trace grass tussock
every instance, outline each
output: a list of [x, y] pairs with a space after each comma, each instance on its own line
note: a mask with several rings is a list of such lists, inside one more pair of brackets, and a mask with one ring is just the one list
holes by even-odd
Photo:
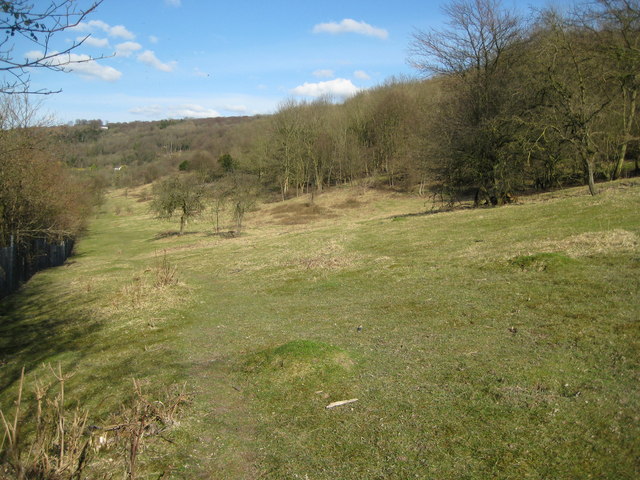
[[179, 282], [176, 265], [170, 262], [165, 251], [162, 256], [158, 256], [156, 251], [153, 265], [134, 274], [131, 281], [123, 286], [116, 295], [112, 296], [111, 307], [116, 310], [127, 311], [149, 309], [157, 311], [167, 308], [172, 305], [177, 305], [180, 301], [179, 293], [174, 289], [186, 286]]

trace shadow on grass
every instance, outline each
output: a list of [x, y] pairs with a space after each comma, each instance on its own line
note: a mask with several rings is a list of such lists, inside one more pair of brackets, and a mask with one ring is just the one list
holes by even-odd
[[83, 357], [89, 354], [94, 346], [92, 342], [93, 334], [101, 328], [100, 322], [79, 306], [68, 305], [69, 299], [66, 295], [55, 295], [46, 282], [35, 282], [31, 281], [13, 294], [0, 301], [0, 393], [10, 387], [19, 379], [21, 369], [25, 367], [25, 374], [63, 353], [73, 352], [75, 356]]

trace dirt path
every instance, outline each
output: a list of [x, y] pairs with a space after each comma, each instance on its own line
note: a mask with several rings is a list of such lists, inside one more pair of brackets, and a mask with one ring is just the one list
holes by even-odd
[[237, 359], [232, 349], [235, 343], [220, 333], [219, 324], [212, 323], [210, 313], [205, 306], [191, 311], [192, 321], [182, 334], [183, 350], [187, 356], [186, 360], [190, 366], [188, 384], [194, 393], [193, 402], [187, 413], [186, 426], [192, 439], [188, 443], [193, 450], [188, 452], [190, 468], [195, 469], [189, 474], [189, 478], [216, 479], [255, 479], [261, 476], [257, 466], [258, 460], [256, 452], [255, 418], [248, 405], [248, 398], [235, 366]]

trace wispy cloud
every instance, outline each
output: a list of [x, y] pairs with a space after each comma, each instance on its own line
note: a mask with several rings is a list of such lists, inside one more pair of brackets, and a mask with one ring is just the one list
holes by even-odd
[[320, 69], [315, 71], [314, 70], [313, 74], [315, 77], [322, 78], [332, 78], [334, 75], [334, 71], [329, 69]]
[[205, 78], [210, 77], [210, 74], [205, 72], [201, 70], [197, 67], [195, 67], [193, 71], [194, 76], [202, 78]]
[[165, 0], [165, 4], [169, 6], [178, 7], [182, 6], [181, 5], [181, 0]]
[[116, 45], [116, 56], [123, 57], [129, 57], [136, 51], [141, 50], [143, 46], [136, 42], [128, 41]]
[[336, 22], [322, 23], [315, 25], [313, 29], [313, 33], [326, 33], [333, 34], [354, 33], [363, 35], [376, 37], [382, 39], [388, 39], [388, 34], [387, 30], [375, 27], [372, 26], [362, 21], [359, 22], [352, 19], [343, 19], [341, 22], [337, 23]]
[[101, 48], [108, 47], [109, 45], [109, 40], [106, 38], [100, 38], [92, 36], [84, 37], [76, 37], [76, 42], [83, 42], [83, 45]]
[[92, 20], [88, 22], [80, 22], [79, 24], [72, 28], [72, 30], [86, 32], [92, 32], [97, 30], [105, 32], [108, 36], [128, 40], [133, 40], [136, 36], [122, 25], [112, 26], [105, 22], [100, 20]]
[[180, 104], [168, 105], [152, 104], [129, 109], [129, 113], [153, 119], [162, 118], [207, 118], [220, 116], [219, 112], [215, 110], [199, 104]]
[[150, 35], [148, 38], [149, 42], [153, 44], [157, 44], [159, 42], [159, 38], [158, 37], [154, 35]]
[[146, 117], [151, 118], [158, 118], [163, 115], [165, 110], [162, 106], [158, 105], [146, 105], [132, 108], [127, 111], [132, 114]]
[[150, 50], [147, 50], [142, 53], [138, 55], [137, 59], [141, 62], [154, 68], [160, 71], [167, 72], [172, 72], [176, 66], [176, 62], [171, 62], [165, 63], [161, 61], [156, 57], [154, 52]]
[[327, 82], [309, 83], [305, 82], [304, 84], [296, 87], [291, 91], [292, 94], [300, 96], [318, 97], [328, 95], [342, 98], [346, 98], [355, 95], [360, 89], [353, 84], [350, 80], [342, 78], [338, 78]]
[[246, 114], [249, 110], [246, 106], [242, 105], [228, 105], [223, 107], [223, 109], [229, 112], [241, 114]]
[[368, 80], [371, 78], [365, 71], [361, 70], [358, 70], [354, 72], [355, 79], [356, 78], [362, 80]]
[[[55, 56], [57, 52], [48, 52], [54, 56], [45, 62], [48, 66], [61, 68], [66, 71], [75, 73], [87, 78], [98, 79], [109, 82], [114, 82], [120, 79], [122, 75], [121, 72], [112, 67], [101, 65], [88, 55], [71, 53], [63, 55]], [[40, 51], [31, 51], [24, 54], [27, 59], [35, 61], [44, 57], [44, 53]]]
[[213, 109], [208, 108], [200, 105], [194, 104], [187, 105], [183, 105], [175, 106], [169, 109], [169, 117], [188, 118], [203, 118], [216, 117], [220, 116], [219, 112]]

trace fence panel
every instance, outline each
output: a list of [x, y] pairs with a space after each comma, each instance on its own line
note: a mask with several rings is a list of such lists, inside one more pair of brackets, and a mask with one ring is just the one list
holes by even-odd
[[74, 243], [72, 239], [67, 239], [59, 243], [50, 243], [45, 239], [32, 239], [28, 245], [20, 247], [12, 242], [8, 247], [0, 247], [0, 298], [3, 298], [19, 288], [19, 286], [40, 270], [61, 265], [71, 255]]

